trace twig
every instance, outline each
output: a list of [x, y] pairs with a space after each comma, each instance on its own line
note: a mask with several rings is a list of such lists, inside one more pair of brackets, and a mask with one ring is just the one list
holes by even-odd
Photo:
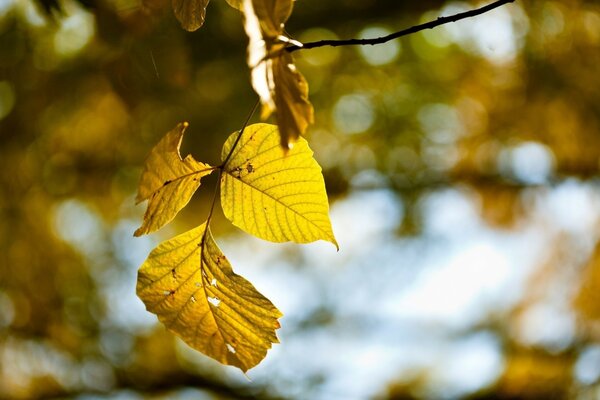
[[512, 3], [516, 0], [500, 0], [479, 8], [445, 17], [439, 17], [435, 20], [408, 28], [382, 37], [365, 39], [328, 40], [324, 40], [313, 42], [302, 43], [302, 46], [292, 44], [285, 49], [290, 53], [296, 51], [328, 46], [336, 47], [341, 46], [364, 45], [373, 45], [382, 44], [395, 39], [424, 30], [434, 28], [445, 24], [480, 15], [509, 3]]

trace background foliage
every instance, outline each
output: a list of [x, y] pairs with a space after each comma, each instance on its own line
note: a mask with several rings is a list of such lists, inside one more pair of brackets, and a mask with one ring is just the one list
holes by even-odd
[[[210, 2], [205, 27], [194, 33], [183, 32], [166, 2], [129, 0], [41, 2], [0, 0], [0, 397], [212, 398], [398, 398], [596, 398], [600, 390], [600, 246], [600, 188], [598, 178], [600, 154], [600, 5], [581, 1], [520, 1], [485, 15], [376, 47], [320, 49], [296, 53], [298, 67], [307, 78], [316, 118], [307, 135], [325, 174], [340, 253], [325, 243], [302, 246], [272, 245], [239, 233], [217, 212], [212, 229], [233, 265], [284, 312], [280, 340], [263, 363], [249, 372], [252, 381], [189, 350], [161, 327], [135, 296], [135, 273], [154, 245], [201, 223], [209, 206], [210, 191], [202, 192], [164, 232], [136, 240], [132, 236], [144, 211], [133, 203], [144, 155], [177, 121], [191, 121], [182, 152], [217, 166], [222, 142], [239, 127], [254, 100], [245, 61], [246, 41], [238, 13], [221, 1]], [[299, 41], [379, 35], [477, 5], [463, 2], [425, 1], [420, 2], [300, 0], [285, 29]]]

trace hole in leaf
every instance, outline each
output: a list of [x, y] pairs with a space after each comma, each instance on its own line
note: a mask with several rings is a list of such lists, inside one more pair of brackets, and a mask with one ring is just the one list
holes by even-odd
[[218, 307], [221, 301], [221, 300], [215, 297], [213, 297], [207, 296], [207, 300], [212, 304], [217, 307]]
[[211, 285], [215, 287], [217, 286], [217, 281], [214, 277], [211, 282]]
[[232, 344], [226, 343], [226, 348], [227, 346], [228, 351], [234, 354], [236, 353], [236, 352], [235, 348], [231, 345]]
[[196, 302], [196, 298], [193, 296], [191, 296], [191, 299], [190, 299], [192, 303], [195, 303]]

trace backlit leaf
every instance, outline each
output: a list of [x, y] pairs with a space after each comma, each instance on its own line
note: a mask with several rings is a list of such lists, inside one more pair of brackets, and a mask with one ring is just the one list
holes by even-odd
[[282, 315], [272, 303], [255, 289], [253, 285], [242, 277], [234, 273], [228, 261], [216, 244], [209, 229], [205, 233], [206, 223], [161, 244], [152, 251], [138, 272], [137, 293], [149, 311], [155, 314], [166, 327], [195, 349], [226, 365], [233, 365], [245, 371], [255, 366], [263, 359], [273, 343], [279, 343], [275, 332], [280, 326], [278, 320]]
[[[325, 186], [320, 166], [313, 157], [313, 153], [306, 141], [302, 138], [286, 153], [279, 144], [279, 133], [276, 126], [267, 124], [255, 124], [246, 127], [240, 140], [225, 167], [221, 179], [221, 202], [226, 217], [243, 230], [263, 239], [275, 242], [293, 241], [299, 243], [307, 243], [322, 239], [330, 242], [337, 246], [333, 233], [328, 213], [329, 209]], [[227, 140], [222, 151], [222, 160], [226, 159], [238, 135], [234, 133]]]
[[172, 0], [172, 6], [176, 17], [184, 29], [188, 31], [195, 31], [203, 25], [205, 20], [206, 10], [209, 0]]
[[243, 0], [226, 0], [229, 5], [234, 8], [241, 11], [243, 7]]
[[293, 0], [243, 0], [251, 3], [253, 11], [257, 18], [264, 36], [274, 39], [283, 32], [283, 26], [291, 14], [293, 7]]
[[137, 203], [149, 199], [142, 226], [135, 231], [135, 236], [149, 233], [157, 230], [172, 220], [175, 216], [189, 201], [200, 185], [200, 181], [202, 177], [210, 174], [214, 170], [210, 165], [195, 161], [191, 154], [182, 160], [179, 151], [184, 132], [188, 125], [187, 123], [180, 123], [172, 130], [154, 147], [146, 160], [140, 182], [136, 199]]
[[292, 55], [286, 52], [282, 52], [279, 57], [272, 59], [272, 71], [273, 83], [271, 84], [272, 92], [276, 107], [276, 118], [281, 134], [281, 146], [287, 148], [289, 143], [294, 143], [306, 130], [308, 126], [313, 123], [313, 108], [308, 99], [308, 85], [302, 74], [298, 71], [293, 63]]
[[262, 118], [267, 119], [271, 113], [275, 112], [281, 135], [281, 147], [288, 148], [288, 143], [294, 143], [313, 121], [313, 108], [308, 99], [308, 84], [302, 75], [295, 67], [292, 55], [284, 50], [285, 44], [294, 41], [282, 35], [283, 31], [283, 24], [287, 19], [292, 10], [293, 3], [289, 1], [263, 0], [244, 0], [245, 29], [249, 38], [248, 53], [248, 63], [252, 70], [252, 85], [259, 96], [262, 104]]

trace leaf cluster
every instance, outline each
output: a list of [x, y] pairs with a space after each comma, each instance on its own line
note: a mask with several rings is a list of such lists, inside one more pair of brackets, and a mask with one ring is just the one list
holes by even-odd
[[[225, 215], [232, 223], [248, 233], [269, 241], [306, 243], [324, 239], [337, 246], [328, 215], [328, 202], [321, 169], [306, 141], [300, 137], [295, 147], [286, 151], [280, 146], [279, 131], [275, 125], [254, 124], [232, 134], [223, 146], [221, 165], [213, 166], [197, 161], [190, 155], [182, 158], [178, 152], [188, 123], [181, 123], [171, 131], [153, 148], [146, 161], [140, 182], [137, 201], [149, 200], [142, 224], [135, 232], [136, 236], [156, 231], [173, 219], [200, 186], [202, 177], [218, 171], [222, 207]], [[273, 343], [278, 342], [275, 330], [279, 328], [280, 311], [247, 280], [234, 273], [230, 263], [218, 247], [209, 230], [213, 208], [203, 224], [161, 244], [152, 251], [139, 270], [137, 292], [149, 311], [154, 312], [166, 327], [194, 348], [224, 364], [235, 366], [245, 371], [260, 363]]]
[[[269, 241], [307, 243], [321, 239], [329, 241], [337, 247], [328, 214], [328, 201], [321, 169], [302, 135], [313, 120], [313, 109], [308, 99], [308, 84], [294, 65], [292, 55], [285, 49], [288, 44], [301, 45], [284, 35], [284, 25], [293, 10], [293, 0], [226, 0], [230, 5], [243, 13], [245, 30], [249, 38], [248, 64], [251, 69], [252, 85], [262, 104], [262, 120], [275, 113], [278, 126], [257, 124], [242, 128], [239, 133], [232, 134], [223, 146], [221, 165], [215, 167], [195, 160], [191, 155], [181, 159], [179, 148], [188, 123], [181, 123], [164, 137], [155, 147], [146, 160], [139, 187], [137, 202], [149, 201], [142, 224], [135, 232], [136, 236], [154, 232], [172, 220], [189, 201], [201, 184], [201, 178], [218, 170], [221, 202], [225, 216], [235, 225], [248, 233]], [[224, 364], [233, 365], [245, 371], [259, 363], [273, 343], [277, 342], [275, 331], [279, 326], [280, 311], [246, 280], [235, 274], [210, 233], [210, 223], [217, 191], [207, 221], [197, 228], [163, 243], [153, 250], [139, 270], [137, 292], [149, 311], [154, 312], [165, 326], [194, 348]], [[173, 11], [184, 29], [192, 31], [203, 25], [209, 0], [172, 0]]]

